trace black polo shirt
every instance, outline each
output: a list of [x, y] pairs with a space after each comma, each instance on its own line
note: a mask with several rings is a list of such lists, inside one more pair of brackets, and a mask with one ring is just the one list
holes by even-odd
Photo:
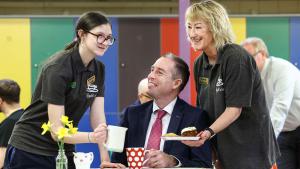
[[251, 169], [270, 169], [278, 156], [279, 152], [265, 100], [264, 92], [259, 72], [256, 66], [255, 61], [244, 49], [237, 45], [233, 44], [228, 44], [218, 51], [217, 61], [215, 65], [210, 65], [207, 57], [205, 53], [195, 61], [194, 70], [194, 74], [197, 92], [197, 105], [201, 108], [208, 112], [211, 124], [225, 111], [226, 107], [232, 107], [243, 108], [240, 117], [228, 127], [219, 133], [213, 141], [215, 146], [218, 150], [218, 154], [221, 161], [225, 168], [236, 169], [244, 168]]
[[[76, 48], [66, 51], [62, 51], [52, 56], [45, 64], [38, 79], [38, 83], [34, 92], [31, 105], [24, 111], [24, 114], [16, 125], [9, 143], [15, 147], [28, 152], [43, 155], [57, 155], [58, 148], [56, 142], [51, 137], [50, 133], [41, 136], [42, 129], [41, 128], [41, 124], [48, 121], [47, 107], [48, 103], [65, 106], [65, 115], [69, 117], [69, 119], [73, 121], [74, 126], [77, 126], [79, 121], [86, 110], [92, 103], [95, 97], [103, 97], [104, 93], [104, 80], [105, 70], [104, 66], [101, 62], [94, 59], [85, 67], [81, 59], [78, 48]], [[65, 152], [70, 155], [74, 150], [74, 145], [65, 144]]]

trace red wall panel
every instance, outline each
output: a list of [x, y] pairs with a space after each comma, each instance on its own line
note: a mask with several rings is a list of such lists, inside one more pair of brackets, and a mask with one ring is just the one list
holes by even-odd
[[161, 30], [161, 55], [162, 55], [168, 52], [171, 52], [178, 56], [179, 54], [179, 33], [178, 18], [163, 18], [162, 17], [160, 26]]

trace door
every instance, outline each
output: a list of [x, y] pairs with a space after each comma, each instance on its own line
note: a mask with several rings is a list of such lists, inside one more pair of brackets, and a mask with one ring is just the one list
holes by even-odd
[[160, 18], [120, 18], [119, 21], [119, 86], [119, 111], [131, 104], [137, 99], [137, 87], [140, 80], [144, 78], [149, 74], [151, 66], [160, 55]]

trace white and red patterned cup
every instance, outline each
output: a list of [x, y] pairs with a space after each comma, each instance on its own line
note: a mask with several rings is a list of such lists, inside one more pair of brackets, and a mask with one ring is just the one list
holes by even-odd
[[140, 169], [142, 168], [144, 159], [145, 153], [144, 154], [145, 151], [143, 147], [133, 147], [129, 148], [126, 148], [126, 152], [128, 165], [129, 169]]

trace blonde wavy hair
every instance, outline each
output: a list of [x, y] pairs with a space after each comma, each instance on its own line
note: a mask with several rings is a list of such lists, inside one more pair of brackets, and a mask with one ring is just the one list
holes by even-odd
[[185, 14], [186, 23], [189, 21], [196, 21], [200, 20], [205, 22], [208, 25], [211, 32], [214, 40], [215, 46], [217, 50], [224, 46], [227, 43], [232, 43], [234, 40], [234, 33], [233, 33], [231, 24], [226, 10], [223, 6], [216, 2], [212, 0], [204, 0], [202, 1], [194, 4], [190, 6], [187, 10]]

